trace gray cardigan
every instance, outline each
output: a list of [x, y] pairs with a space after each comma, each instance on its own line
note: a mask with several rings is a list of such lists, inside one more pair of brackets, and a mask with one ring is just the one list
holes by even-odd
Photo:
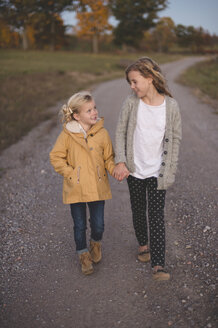
[[[166, 102], [166, 123], [163, 147], [163, 151], [161, 167], [159, 171], [158, 182], [158, 190], [167, 189], [175, 180], [175, 175], [177, 167], [178, 158], [180, 141], [181, 141], [181, 118], [178, 104], [175, 99], [165, 96]], [[133, 147], [133, 138], [137, 120], [137, 115], [139, 100], [138, 96], [132, 95], [125, 100], [121, 112], [119, 116], [115, 139], [115, 163], [124, 162], [129, 170], [132, 174], [135, 170]]]

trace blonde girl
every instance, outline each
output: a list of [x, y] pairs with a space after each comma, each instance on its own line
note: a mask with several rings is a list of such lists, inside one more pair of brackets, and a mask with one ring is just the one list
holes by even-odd
[[[83, 274], [91, 274], [93, 271], [93, 262], [98, 263], [102, 258], [101, 244], [104, 228], [104, 208], [105, 200], [111, 198], [111, 192], [107, 175], [107, 171], [112, 174], [114, 167], [114, 155], [111, 140], [107, 131], [104, 127], [104, 118], [99, 118], [94, 99], [90, 93], [85, 90], [75, 94], [69, 99], [67, 104], [63, 106], [61, 111], [64, 123], [63, 130], [59, 136], [50, 154], [50, 161], [56, 172], [63, 176], [63, 202], [70, 205], [72, 218], [74, 223], [74, 238], [82, 269]], [[90, 214], [90, 225], [91, 231], [90, 250], [87, 248], [86, 235], [87, 222], [86, 217], [86, 204], [88, 205]]]
[[142, 57], [126, 69], [126, 78], [134, 94], [128, 97], [125, 102], [119, 117], [116, 131], [115, 162], [117, 164], [114, 171], [115, 178], [121, 181], [125, 177], [127, 177], [135, 233], [139, 244], [138, 255], [138, 260], [144, 262], [150, 262], [153, 269], [153, 280], [166, 280], [170, 279], [170, 274], [164, 269], [165, 261], [165, 235], [164, 212], [166, 189], [174, 183], [176, 171], [181, 137], [181, 122], [179, 108], [177, 103], [168, 90], [165, 80], [158, 64], [148, 57]]

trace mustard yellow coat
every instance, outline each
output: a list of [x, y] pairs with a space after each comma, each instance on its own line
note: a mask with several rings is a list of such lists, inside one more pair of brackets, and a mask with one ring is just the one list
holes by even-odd
[[110, 199], [112, 197], [107, 174], [107, 170], [111, 175], [115, 166], [114, 161], [114, 153], [110, 137], [107, 131], [104, 127], [104, 119], [102, 118], [86, 133], [78, 122], [72, 121], [63, 126], [63, 130], [59, 136], [50, 154], [50, 161], [55, 170], [64, 177], [63, 186], [63, 203], [67, 204], [81, 202], [87, 202]]

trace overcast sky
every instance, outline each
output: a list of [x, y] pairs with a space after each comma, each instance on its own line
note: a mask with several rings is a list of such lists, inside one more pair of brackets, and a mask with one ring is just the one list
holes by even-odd
[[[176, 24], [182, 24], [186, 26], [191, 25], [195, 27], [202, 27], [211, 34], [218, 34], [218, 0], [169, 0], [169, 4], [168, 8], [163, 11], [159, 12], [159, 17], [167, 16], [171, 17]], [[75, 25], [76, 23], [75, 17], [75, 13], [65, 12], [62, 15], [65, 24]]]
[[207, 30], [212, 34], [214, 33], [218, 35], [218, 0], [169, 0], [169, 4], [168, 8], [158, 14], [160, 17], [167, 16], [171, 17], [176, 24], [182, 24], [186, 26], [191, 25], [195, 27], [202, 27]]

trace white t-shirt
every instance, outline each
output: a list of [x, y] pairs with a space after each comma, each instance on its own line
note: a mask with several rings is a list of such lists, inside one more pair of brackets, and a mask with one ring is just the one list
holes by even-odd
[[165, 99], [161, 105], [157, 106], [152, 106], [145, 103], [140, 99], [138, 111], [137, 116], [137, 120], [136, 127], [134, 133], [133, 148], [134, 154], [135, 172], [131, 174], [138, 178], [144, 179], [153, 176], [157, 178], [160, 167], [162, 159], [163, 147], [163, 140], [165, 132], [166, 118], [166, 104]]

